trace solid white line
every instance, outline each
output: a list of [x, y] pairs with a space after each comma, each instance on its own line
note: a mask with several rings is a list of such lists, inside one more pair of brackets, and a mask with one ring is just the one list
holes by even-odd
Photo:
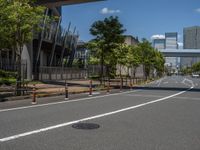
[[124, 96], [137, 97], [146, 97], [151, 98], [149, 97], [156, 98], [160, 98], [164, 96], [159, 95], [151, 95], [147, 94], [149, 95], [141, 94], [127, 94]]
[[[33, 108], [47, 106], [61, 104], [65, 103], [69, 103], [88, 100], [94, 99], [96, 100], [98, 98], [106, 97], [111, 96], [120, 95], [128, 93], [132, 93], [137, 92], [142, 90], [132, 90], [134, 91], [130, 91], [118, 93], [106, 95], [103, 95], [91, 97], [83, 98], [72, 100], [67, 101], [55, 102], [44, 104], [33, 105], [29, 106], [19, 107], [7, 109], [0, 109], [0, 112], [4, 112], [17, 110], [21, 110], [31, 108]], [[63, 98], [64, 100], [64, 97]]]
[[71, 125], [75, 123], [86, 121], [99, 118], [115, 114], [122, 112], [123, 112], [137, 108], [147, 105], [155, 103], [166, 100], [167, 99], [177, 96], [186, 92], [192, 89], [194, 87], [191, 87], [191, 88], [185, 91], [180, 92], [169, 96], [152, 101], [137, 105], [125, 108], [110, 112], [89, 117], [65, 123], [52, 126], [49, 127], [36, 130], [35, 130], [28, 132], [23, 133], [11, 136], [0, 139], [0, 142], [4, 142], [12, 140], [23, 137], [39, 133], [44, 132], [55, 129]]

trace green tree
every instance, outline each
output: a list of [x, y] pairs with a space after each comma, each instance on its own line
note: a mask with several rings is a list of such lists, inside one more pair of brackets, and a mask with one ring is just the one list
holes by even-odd
[[141, 63], [141, 53], [139, 48], [137, 47], [139, 46], [129, 46], [128, 52], [127, 55], [127, 66], [128, 68], [132, 68], [133, 69], [133, 73], [134, 79], [135, 77], [137, 66], [138, 68]]
[[124, 36], [122, 35], [125, 31], [125, 29], [123, 29], [123, 25], [120, 22], [118, 18], [119, 17], [114, 17], [112, 16], [108, 18], [103, 19], [105, 20], [100, 20], [93, 23], [90, 29], [90, 33], [95, 37], [93, 41], [96, 41], [97, 43], [98, 49], [101, 50], [97, 53], [99, 53], [101, 68], [101, 83], [102, 83], [104, 71], [103, 69], [104, 65], [106, 66], [108, 74], [110, 72], [109, 69], [109, 68], [113, 68], [114, 65], [116, 65], [116, 61], [114, 59], [110, 59], [113, 57], [114, 53], [114, 49], [116, 48], [116, 44], [125, 42], [124, 41]]
[[155, 52], [155, 59], [154, 66], [157, 72], [158, 76], [162, 76], [165, 70], [164, 63], [165, 65], [165, 61], [164, 57], [161, 52], [160, 52], [156, 50], [154, 50]]
[[164, 71], [164, 65], [165, 61], [163, 55], [152, 47], [150, 43], [146, 40], [144, 39], [142, 43], [139, 44], [139, 48], [141, 52], [141, 61], [143, 65], [144, 73], [146, 80], [147, 80], [150, 75], [151, 72], [155, 72], [154, 71], [155, 68], [156, 70], [161, 76]]
[[[35, 5], [35, 0], [0, 0], [0, 40], [4, 42], [0, 46], [0, 48], [14, 48], [16, 54], [16, 58], [18, 66], [18, 75], [17, 80], [21, 82], [21, 55], [23, 48], [24, 44], [25, 44], [29, 43], [32, 39], [34, 30], [38, 29], [44, 15], [44, 11], [45, 9], [44, 7]], [[19, 87], [20, 85], [21, 84], [17, 85]]]
[[116, 48], [114, 50], [114, 57], [112, 57], [116, 62], [117, 66], [119, 66], [119, 75], [122, 80], [122, 67], [126, 66], [127, 64], [127, 54], [129, 50], [129, 46], [125, 44], [117, 44]]
[[153, 64], [153, 48], [152, 48], [150, 43], [148, 41], [144, 40], [143, 41], [143, 42], [138, 45], [141, 52], [141, 54], [143, 69], [144, 75], [146, 79], [149, 77], [151, 69], [153, 65], [152, 62]]
[[100, 48], [101, 46], [101, 42], [99, 41], [91, 40], [91, 41], [87, 43], [86, 47], [90, 50], [90, 56], [88, 62], [90, 65], [96, 65], [100, 64], [100, 58], [102, 49]]
[[196, 62], [198, 63], [193, 64], [191, 68], [192, 70], [192, 72], [200, 72], [200, 62]]

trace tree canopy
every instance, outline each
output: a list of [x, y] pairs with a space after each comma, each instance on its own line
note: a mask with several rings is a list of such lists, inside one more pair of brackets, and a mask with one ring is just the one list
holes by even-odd
[[33, 36], [33, 30], [34, 30], [38, 29], [43, 17], [45, 8], [41, 6], [37, 6], [34, 4], [35, 0], [0, 0], [0, 40], [4, 42], [1, 42], [0, 47], [1, 49], [14, 47], [18, 56], [22, 52], [20, 51], [24, 44], [30, 42]]
[[[124, 42], [124, 38], [123, 34], [125, 31], [122, 24], [120, 22], [118, 17], [114, 17], [113, 16], [109, 17], [104, 19], [105, 20], [100, 20], [93, 23], [90, 29], [90, 33], [94, 36], [94, 38], [90, 43], [92, 42], [94, 44], [90, 44], [88, 45], [93, 45], [93, 50], [94, 49], [96, 50], [96, 58], [97, 56], [100, 60], [101, 68], [101, 79], [103, 76], [103, 66], [105, 65], [107, 69], [107, 72], [113, 72], [109, 69], [114, 68], [112, 67], [116, 65], [116, 60], [114, 59], [112, 59], [114, 55], [114, 49], [116, 48], [117, 44], [122, 43]], [[94, 47], [96, 44], [96, 48], [94, 48]]]
[[[31, 41], [33, 37], [33, 31], [40, 28], [41, 23], [44, 16], [44, 12], [45, 8], [44, 7], [35, 5], [35, 0], [0, 0], [0, 50], [3, 49], [12, 49], [15, 51], [18, 68], [18, 73], [17, 80], [20, 82], [17, 82], [17, 87], [20, 88], [21, 84], [20, 85], [21, 77], [21, 55], [23, 48], [23, 46]], [[20, 94], [19, 92], [18, 95]]]

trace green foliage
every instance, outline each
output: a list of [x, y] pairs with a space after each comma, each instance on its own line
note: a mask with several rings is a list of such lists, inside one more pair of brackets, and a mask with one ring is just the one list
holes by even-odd
[[75, 59], [73, 62], [73, 67], [82, 68], [84, 68], [84, 63], [82, 59]]
[[[110, 18], [106, 18], [102, 21], [96, 21], [92, 26], [90, 30], [90, 32], [94, 37], [95, 35], [95, 39], [89, 42], [87, 46], [87, 48], [91, 50], [91, 53], [89, 61], [90, 64], [101, 64], [101, 66], [105, 65], [107, 69], [109, 76], [111, 76], [115, 75], [116, 67], [117, 64], [120, 65], [120, 69], [122, 66], [126, 66], [129, 68], [133, 68], [134, 70], [134, 75], [135, 73], [136, 69], [141, 63], [144, 67], [144, 71], [146, 77], [149, 77], [152, 70], [156, 70], [159, 76], [161, 76], [165, 69], [164, 70], [164, 65], [165, 61], [163, 55], [159, 52], [156, 50], [152, 48], [151, 43], [150, 43], [145, 39], [141, 40], [144, 41], [137, 46], [129, 46], [125, 44], [123, 44], [124, 42], [124, 36], [122, 36], [125, 30], [123, 29], [123, 25], [119, 22], [118, 17], [108, 17]], [[122, 76], [121, 73], [121, 68], [120, 71], [120, 76]], [[103, 73], [101, 73], [102, 77]]]
[[188, 67], [183, 67], [185, 68], [181, 68], [180, 72], [184, 75], [187, 75], [192, 73], [192, 68]]
[[16, 78], [0, 78], [0, 85], [4, 85], [2, 84], [8, 85], [8, 86], [16, 83]]
[[5, 78], [16, 78], [17, 74], [16, 72], [12, 72], [8, 71], [0, 70], [0, 77]]
[[154, 70], [155, 68], [159, 76], [161, 76], [165, 69], [164, 70], [164, 65], [165, 61], [163, 55], [152, 47], [151, 45], [152, 44], [148, 42], [148, 41], [144, 39], [143, 42], [138, 45], [141, 53], [141, 57], [142, 63], [144, 67], [144, 71], [146, 79], [150, 76], [150, 72]]
[[[123, 28], [123, 26], [119, 21], [118, 17], [114, 17], [112, 16], [108, 18], [103, 19], [105, 20], [100, 20], [93, 23], [90, 29], [90, 33], [95, 37], [92, 41], [90, 41], [88, 45], [88, 49], [92, 50], [93, 55], [94, 59], [92, 58], [95, 62], [96, 63], [99, 61], [101, 65], [101, 67], [102, 69], [104, 65], [106, 66], [108, 75], [112, 75], [110, 73], [112, 72], [113, 75], [114, 70], [112, 69], [115, 68], [117, 62], [116, 61], [114, 51], [117, 46], [117, 44], [123, 43], [124, 41], [124, 36], [122, 35], [125, 31]], [[103, 70], [101, 70], [101, 78], [103, 75]], [[94, 61], [91, 62], [94, 63]]]
[[200, 62], [196, 62], [198, 63], [193, 64], [191, 69], [192, 69], [193, 72], [200, 72]]
[[33, 34], [33, 30], [37, 29], [40, 26], [38, 26], [41, 21], [43, 17], [44, 11], [44, 7], [34, 5], [35, 0], [0, 0], [0, 40], [4, 43], [0, 42], [0, 47], [1, 49], [14, 47], [16, 48], [16, 52], [18, 55], [21, 54], [20, 48], [26, 43], [30, 42], [32, 38]]

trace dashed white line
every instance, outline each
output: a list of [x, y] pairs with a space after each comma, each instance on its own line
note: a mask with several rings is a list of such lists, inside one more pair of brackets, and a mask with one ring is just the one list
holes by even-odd
[[141, 107], [151, 104], [166, 100], [173, 97], [177, 96], [186, 92], [192, 89], [193, 87], [190, 88], [190, 89], [174, 94], [166, 97], [155, 100], [148, 102], [133, 106], [125, 108], [110, 112], [89, 117], [77, 120], [56, 125], [45, 128], [40, 128], [42, 129], [35, 130], [28, 132], [23, 133], [11, 136], [3, 138], [0, 139], [0, 142], [4, 142], [20, 138], [31, 135], [39, 133], [44, 132], [55, 129], [71, 125], [75, 123], [81, 122], [94, 119], [100, 118], [111, 115], [130, 110]]

